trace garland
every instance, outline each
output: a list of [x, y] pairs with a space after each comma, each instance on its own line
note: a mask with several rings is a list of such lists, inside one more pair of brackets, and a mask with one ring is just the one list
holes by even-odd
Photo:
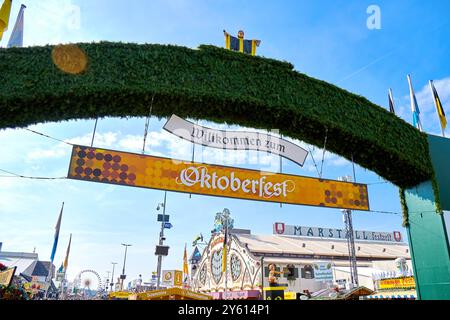
[[[144, 45], [102, 42], [93, 44], [85, 43], [76, 44], [78, 57], [87, 56], [86, 63], [70, 64], [69, 58], [67, 73], [58, 68], [52, 60], [53, 46], [0, 49], [0, 129], [22, 127], [37, 123], [75, 119], [92, 119], [103, 117], [147, 116], [149, 104], [154, 96], [154, 101], [152, 114], [158, 117], [167, 117], [174, 114], [184, 117], [265, 129], [279, 128], [281, 134], [320, 147], [323, 143], [326, 129], [328, 129], [327, 150], [353, 160], [361, 166], [377, 173], [382, 177], [403, 188], [411, 187], [432, 178], [431, 161], [428, 152], [427, 136], [401, 119], [364, 98], [325, 82], [312, 78], [293, 70], [292, 64], [260, 57], [255, 57], [211, 46], [202, 45], [196, 50], [178, 46], [145, 44]], [[66, 62], [69, 50], [60, 57], [60, 62]]]
[[399, 192], [400, 199], [402, 211], [402, 217], [403, 221], [402, 222], [402, 226], [405, 227], [409, 226], [409, 216], [408, 209], [405, 196], [405, 189], [401, 188], [400, 187]]
[[443, 215], [444, 212], [443, 211], [442, 205], [440, 201], [440, 194], [439, 187], [435, 173], [435, 171], [433, 167], [432, 169], [432, 176], [431, 181], [435, 199], [436, 211], [438, 214]]

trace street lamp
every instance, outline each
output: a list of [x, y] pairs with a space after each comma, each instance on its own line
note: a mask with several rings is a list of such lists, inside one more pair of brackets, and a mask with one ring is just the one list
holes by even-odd
[[[163, 208], [163, 212], [161, 224], [161, 230], [159, 238], [159, 246], [162, 246], [165, 239], [164, 236], [164, 232], [165, 216], [166, 204], [167, 190], [164, 195], [164, 201], [163, 203], [159, 203], [156, 209], [159, 211], [161, 207]], [[160, 288], [161, 277], [162, 259], [162, 255], [160, 254], [158, 255], [157, 270], [157, 290], [161, 289]]]
[[112, 262], [111, 263], [113, 266], [112, 275], [110, 284], [111, 288], [111, 292], [115, 291], [113, 290], [114, 282], [114, 271], [115, 265], [118, 263]]
[[125, 246], [125, 251], [123, 267], [122, 275], [120, 276], [121, 282], [121, 292], [123, 289], [123, 284], [126, 277], [125, 272], [126, 257], [127, 253], [127, 249], [129, 246], [133, 246], [130, 244], [125, 244], [123, 243], [120, 245]]

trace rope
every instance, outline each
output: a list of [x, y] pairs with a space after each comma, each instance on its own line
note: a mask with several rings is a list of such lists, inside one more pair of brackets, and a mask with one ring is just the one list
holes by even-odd
[[[318, 176], [320, 176], [320, 173], [317, 165], [313, 156], [313, 153], [308, 145], [307, 146], [308, 150], [311, 156], [312, 160], [317, 172]], [[315, 151], [315, 148], [314, 149]]]
[[325, 136], [323, 152], [322, 156], [321, 167], [320, 171], [319, 178], [322, 178], [323, 169], [324, 159], [326, 151], [327, 137], [328, 132], [328, 128], [326, 128], [326, 132]]
[[146, 153], [145, 152], [146, 138], [147, 140], [148, 131], [150, 120], [152, 114], [152, 110], [154, 98], [154, 94], [153, 93], [151, 103], [149, 108], [149, 112], [147, 117], [146, 120], [144, 134], [143, 143], [142, 154]]
[[93, 147], [94, 137], [95, 137], [98, 120], [98, 116], [95, 121], [94, 129], [91, 142], [91, 147]]
[[353, 152], [351, 157], [352, 161], [353, 175], [354, 182], [356, 182], [356, 177], [355, 166], [353, 156]]
[[23, 178], [27, 179], [46, 180], [51, 180], [66, 179], [66, 177], [44, 177], [28, 176], [17, 174], [6, 170], [0, 169], [0, 171], [9, 174], [13, 176], [9, 176], [1, 175], [0, 177], [5, 178]]
[[50, 136], [33, 130], [26, 128], [23, 129], [26, 130], [35, 134], [51, 139], [67, 144], [73, 146], [73, 144], [60, 139], [56, 138]]

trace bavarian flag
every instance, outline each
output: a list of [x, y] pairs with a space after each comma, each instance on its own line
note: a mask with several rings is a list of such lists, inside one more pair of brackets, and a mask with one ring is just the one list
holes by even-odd
[[0, 9], [0, 41], [2, 38], [3, 34], [8, 28], [10, 14], [11, 10], [12, 0], [4, 0], [4, 1]]
[[430, 80], [429, 85], [430, 83], [430, 88], [432, 92], [433, 98], [437, 111], [441, 125], [443, 132], [445, 131], [447, 123], [446, 116], [443, 107], [436, 89], [434, 85], [433, 80]]

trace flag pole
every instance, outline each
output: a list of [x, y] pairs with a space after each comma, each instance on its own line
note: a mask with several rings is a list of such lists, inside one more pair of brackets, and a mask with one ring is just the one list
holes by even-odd
[[53, 275], [53, 264], [54, 258], [56, 251], [59, 235], [61, 222], [62, 218], [62, 215], [64, 207], [64, 202], [62, 202], [62, 205], [60, 213], [58, 219], [56, 227], [54, 242], [52, 250], [52, 252], [50, 260], [49, 272], [47, 277], [47, 281], [49, 281], [49, 285], [46, 292], [45, 291], [45, 296], [47, 299], [49, 290], [50, 289]]

